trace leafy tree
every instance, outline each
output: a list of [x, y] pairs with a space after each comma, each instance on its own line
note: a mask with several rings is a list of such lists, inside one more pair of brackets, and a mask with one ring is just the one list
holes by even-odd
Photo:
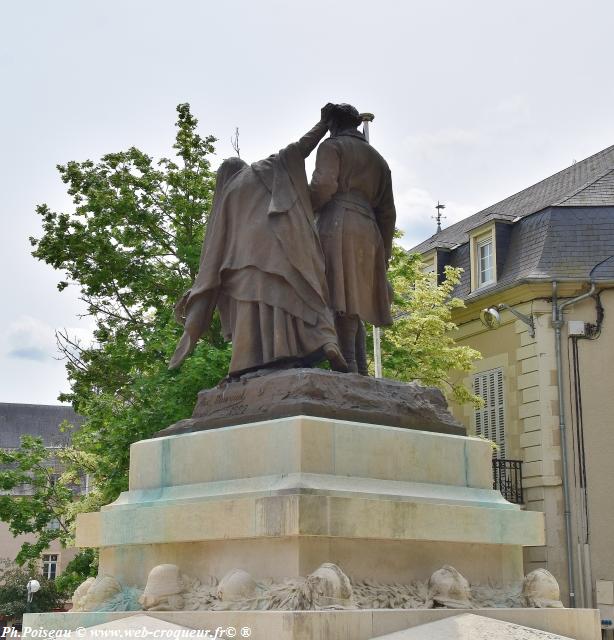
[[[43, 221], [43, 237], [31, 239], [34, 256], [66, 274], [57, 288], [76, 286], [96, 326], [93, 345], [80, 344], [64, 331], [58, 335], [58, 343], [65, 359], [72, 391], [59, 399], [71, 402], [77, 412], [87, 417], [85, 425], [73, 434], [74, 452], [84, 452], [96, 459], [91, 478], [99, 493], [94, 501], [108, 502], [126, 487], [130, 444], [190, 415], [199, 389], [217, 383], [227, 369], [230, 351], [216, 326], [179, 373], [167, 371], [166, 365], [182, 330], [173, 319], [173, 305], [192, 282], [197, 272], [203, 235], [215, 185], [215, 175], [209, 165], [215, 139], [197, 134], [197, 122], [186, 103], [179, 106], [175, 150], [179, 160], [162, 159], [155, 164], [152, 158], [136, 148], [106, 155], [98, 162], [73, 162], [57, 167], [75, 206], [72, 212], [53, 212], [44, 204], [36, 208]], [[74, 463], [83, 462], [76, 453]]]
[[17, 493], [22, 495], [0, 495], [0, 519], [9, 523], [10, 532], [14, 535], [37, 533], [39, 537], [35, 543], [24, 542], [18, 557], [19, 562], [38, 558], [54, 539], [65, 539], [69, 531], [63, 517], [66, 504], [72, 500], [72, 491], [66, 484], [58, 482], [57, 469], [40, 437], [22, 436], [20, 449], [14, 450], [0, 450], [0, 462], [5, 468], [0, 474], [0, 490], [12, 493]]
[[444, 280], [441, 284], [437, 283], [435, 274], [422, 272], [423, 263], [420, 254], [409, 254], [399, 246], [395, 245], [388, 275], [394, 290], [393, 316], [396, 320], [392, 327], [383, 329], [381, 334], [382, 367], [384, 377], [408, 381], [416, 380], [425, 385], [439, 387], [461, 404], [469, 402], [479, 405], [482, 401], [460, 382], [461, 374], [468, 372], [473, 368], [473, 362], [481, 357], [479, 352], [467, 346], [459, 345], [454, 342], [453, 333], [457, 328], [452, 319], [452, 310], [464, 307], [464, 301], [452, 296], [454, 287], [459, 282], [462, 269], [446, 267]]
[[[31, 238], [34, 256], [65, 274], [58, 285], [59, 291], [75, 286], [96, 326], [92, 344], [81, 344], [65, 331], [57, 333], [58, 345], [66, 363], [71, 390], [59, 399], [71, 402], [76, 411], [87, 418], [84, 426], [72, 433], [72, 447], [56, 452], [63, 471], [51, 486], [48, 481], [50, 462], [41, 440], [26, 437], [20, 450], [4, 453], [0, 461], [9, 466], [0, 472], [0, 486], [9, 492], [23, 482], [30, 485], [29, 496], [3, 496], [0, 502], [0, 518], [8, 522], [13, 533], [37, 533], [37, 542], [23, 544], [18, 561], [36, 558], [52, 539], [70, 542], [76, 513], [93, 510], [115, 499], [126, 488], [130, 445], [191, 414], [199, 389], [216, 384], [226, 373], [231, 351], [221, 338], [218, 321], [180, 371], [169, 372], [166, 366], [182, 331], [173, 318], [173, 305], [191, 284], [197, 272], [201, 245], [215, 185], [215, 174], [210, 167], [214, 138], [197, 134], [197, 122], [186, 103], [177, 107], [178, 116], [174, 149], [178, 159], [163, 158], [157, 162], [136, 148], [103, 156], [99, 162], [72, 162], [57, 167], [75, 206], [69, 212], [54, 212], [45, 203], [37, 207], [44, 228], [41, 238]], [[93, 490], [86, 495], [76, 497], [72, 487], [87, 473]]]
[[97, 550], [89, 548], [80, 551], [67, 565], [61, 575], [56, 578], [55, 584], [58, 591], [65, 594], [72, 595], [78, 586], [88, 578], [96, 576], [98, 571], [98, 555]]
[[35, 533], [35, 542], [24, 541], [15, 560], [20, 564], [38, 560], [43, 552], [54, 540], [58, 540], [64, 545], [70, 544], [74, 537], [74, 522], [77, 512], [95, 510], [104, 504], [100, 492], [96, 488], [85, 496], [81, 496], [77, 499], [83, 488], [85, 473], [93, 474], [97, 464], [97, 456], [70, 447], [48, 450], [40, 437], [25, 435], [21, 438], [20, 448], [13, 450], [0, 450], [0, 490], [7, 492], [0, 496], [0, 519], [8, 523], [10, 532], [16, 536]]
[[[45, 579], [34, 566], [20, 567], [8, 559], [0, 560], [0, 616], [15, 620], [20, 619], [27, 610], [34, 612], [47, 612], [62, 607], [66, 598], [56, 587], [53, 581]], [[30, 579], [38, 580], [41, 586], [40, 590], [34, 594], [32, 601], [28, 608], [27, 601], [27, 584]]]

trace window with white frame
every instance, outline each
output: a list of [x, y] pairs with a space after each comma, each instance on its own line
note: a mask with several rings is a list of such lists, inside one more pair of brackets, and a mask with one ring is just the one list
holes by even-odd
[[476, 435], [484, 437], [494, 442], [499, 447], [494, 455], [498, 458], [505, 458], [506, 451], [505, 434], [505, 424], [504, 391], [503, 372], [501, 368], [496, 368], [476, 374], [473, 379], [474, 393], [483, 399], [484, 407], [475, 410], [475, 423]]
[[494, 262], [493, 239], [491, 233], [483, 239], [478, 239], [476, 244], [477, 272], [477, 286], [480, 287], [493, 283], [495, 279], [494, 270]]
[[43, 557], [43, 576], [50, 580], [54, 580], [56, 576], [57, 572], [58, 558], [58, 554], [44, 554]]
[[45, 528], [49, 531], [58, 530], [60, 529], [60, 521], [56, 518], [52, 518], [47, 524]]

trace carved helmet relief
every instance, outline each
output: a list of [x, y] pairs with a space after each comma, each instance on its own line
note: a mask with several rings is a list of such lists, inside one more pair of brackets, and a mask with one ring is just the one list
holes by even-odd
[[447, 565], [434, 572], [429, 580], [428, 587], [429, 599], [426, 604], [427, 608], [443, 607], [450, 608], [473, 608], [471, 601], [471, 591], [469, 583], [454, 567]]
[[219, 582], [212, 576], [197, 578], [181, 574], [179, 567], [173, 564], [156, 565], [150, 572], [143, 592], [137, 587], [123, 586], [113, 576], [103, 575], [88, 579], [77, 588], [73, 597], [74, 611], [178, 610], [319, 610], [332, 608], [339, 609], [412, 609], [435, 608], [471, 609], [477, 607], [562, 607], [557, 580], [545, 569], [535, 570], [526, 576], [522, 584], [492, 585], [471, 584], [454, 567], [446, 565], [432, 574], [428, 581], [411, 581], [406, 584], [386, 584], [367, 579], [351, 580], [337, 564], [324, 563], [306, 577], [291, 577], [281, 580], [255, 580], [247, 571], [236, 568], [226, 573]]
[[256, 597], [257, 591], [257, 585], [255, 581], [249, 573], [243, 570], [235, 568], [228, 572], [221, 580], [218, 587], [217, 594], [218, 598], [223, 601], [240, 601]]
[[558, 583], [552, 574], [546, 569], [540, 568], [531, 572], [524, 578], [522, 591], [522, 595], [525, 606], [537, 608], [561, 608], [564, 606], [560, 600], [560, 591]]

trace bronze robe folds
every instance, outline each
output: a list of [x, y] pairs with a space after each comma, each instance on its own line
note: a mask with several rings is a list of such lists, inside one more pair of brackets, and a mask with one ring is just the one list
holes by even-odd
[[185, 302], [185, 332], [189, 337], [189, 344], [179, 345], [170, 366], [178, 366], [194, 347], [198, 338], [208, 329], [215, 306], [219, 309], [224, 335], [234, 343], [229, 374], [233, 375], [285, 360], [311, 361], [322, 358], [321, 349], [326, 343], [337, 342], [332, 314], [328, 308], [324, 259], [317, 235], [303, 161], [326, 132], [326, 125], [320, 122], [305, 137], [266, 159], [248, 166], [237, 159], [226, 160], [220, 167], [214, 202], [203, 246], [199, 274]]
[[326, 140], [318, 148], [316, 166], [310, 186], [313, 207], [317, 214], [317, 222], [321, 245], [325, 254], [327, 281], [332, 309], [337, 313], [356, 315], [376, 326], [393, 324], [390, 312], [391, 294], [386, 276], [387, 262], [391, 255], [396, 216], [390, 172], [386, 162], [358, 131], [348, 130]]

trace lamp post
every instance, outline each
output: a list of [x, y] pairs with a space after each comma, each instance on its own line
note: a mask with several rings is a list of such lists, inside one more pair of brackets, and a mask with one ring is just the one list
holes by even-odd
[[[379, 327], [373, 326], [373, 338], [374, 358], [375, 378], [382, 378], [381, 345], [381, 332]], [[370, 113], [364, 113], [360, 114], [363, 124], [363, 133], [368, 144], [370, 140], [369, 131], [369, 125], [374, 119], [374, 114]]]
[[34, 579], [30, 579], [27, 584], [27, 594], [26, 613], [29, 613], [30, 611], [34, 593], [38, 592], [40, 589], [40, 583]]

